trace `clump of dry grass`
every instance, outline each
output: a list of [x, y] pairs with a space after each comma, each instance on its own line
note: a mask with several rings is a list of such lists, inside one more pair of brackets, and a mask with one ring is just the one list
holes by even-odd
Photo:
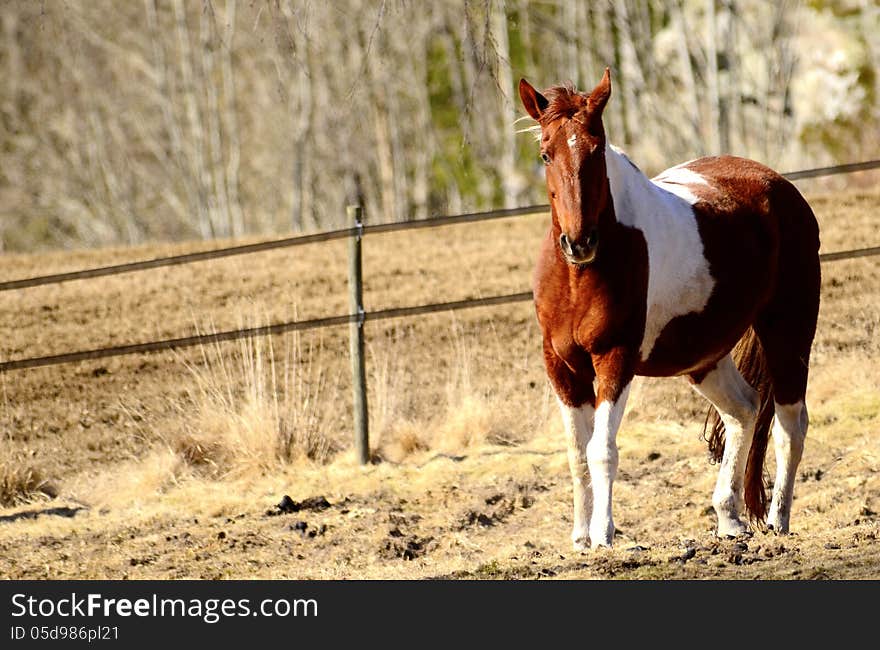
[[397, 333], [392, 340], [386, 341], [380, 346], [368, 345], [369, 356], [368, 365], [370, 373], [368, 382], [369, 424], [371, 443], [375, 457], [394, 462], [401, 462], [413, 455], [430, 449], [427, 432], [431, 429], [425, 418], [417, 415], [423, 396], [412, 389], [413, 377], [404, 364], [405, 357], [398, 352], [405, 344], [405, 335]]
[[30, 464], [22, 454], [15, 454], [5, 453], [0, 459], [0, 506], [7, 507], [31, 501], [42, 496], [54, 497], [57, 493], [56, 489], [49, 483], [40, 470]]
[[446, 388], [446, 412], [435, 433], [434, 446], [447, 451], [451, 451], [486, 444], [510, 445], [519, 441], [514, 429], [509, 407], [499, 398], [490, 393], [488, 388], [482, 386], [474, 379], [477, 365], [475, 345], [472, 339], [464, 333], [460, 323], [453, 317], [452, 333], [453, 355], [454, 360]]
[[339, 386], [331, 385], [317, 358], [320, 354], [320, 344], [304, 346], [298, 333], [287, 338], [287, 353], [278, 359], [271, 337], [242, 339], [231, 352], [221, 344], [202, 346], [201, 364], [185, 363], [194, 384], [185, 390], [185, 397], [174, 403], [182, 429], [175, 435], [162, 437], [164, 441], [195, 473], [212, 478], [233, 478], [255, 473], [265, 473], [285, 464], [302, 460], [326, 464], [339, 449], [330, 433], [335, 415], [332, 408]]
[[50, 483], [39, 469], [33, 465], [32, 460], [24, 451], [15, 451], [8, 445], [10, 433], [15, 427], [16, 417], [13, 413], [7, 394], [5, 376], [0, 379], [0, 388], [2, 388], [2, 410], [0, 410], [0, 467], [0, 507], [8, 507], [31, 501], [39, 496], [47, 496], [53, 499], [57, 494], [57, 489]]
[[447, 371], [440, 378], [436, 393], [426, 398], [418, 377], [412, 377], [405, 355], [395, 353], [397, 346], [406, 347], [408, 343], [399, 339], [389, 342], [372, 355], [370, 389], [371, 436], [379, 457], [398, 462], [425, 451], [457, 453], [484, 445], [515, 445], [546, 427], [548, 418], [547, 399], [542, 400], [542, 408], [527, 419], [510, 407], [509, 398], [497, 383], [480, 376], [481, 365], [498, 363], [499, 359], [486, 359], [484, 347], [465, 331], [454, 313], [448, 327], [450, 335], [444, 342], [450, 348], [437, 350], [450, 363], [438, 363], [436, 367], [444, 367]]

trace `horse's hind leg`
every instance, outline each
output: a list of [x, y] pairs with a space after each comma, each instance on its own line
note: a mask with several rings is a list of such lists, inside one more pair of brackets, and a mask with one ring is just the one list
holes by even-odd
[[715, 368], [704, 375], [690, 375], [693, 388], [711, 402], [718, 412], [725, 427], [725, 445], [713, 498], [713, 505], [717, 515], [718, 523], [717, 536], [736, 536], [748, 532], [748, 526], [742, 519], [745, 469], [757, 417], [758, 393], [742, 377], [731, 357], [727, 355], [717, 363]]
[[790, 328], [785, 327], [787, 319], [767, 315], [756, 322], [755, 328], [763, 346], [773, 387], [775, 414], [775, 420], [772, 430], [776, 462], [776, 472], [767, 525], [779, 533], [788, 533], [796, 472], [802, 456], [808, 425], [808, 418], [805, 397], [812, 332], [811, 328], [804, 332], [804, 327], [789, 321]]
[[805, 402], [801, 400], [793, 404], [782, 405], [774, 402], [776, 419], [772, 430], [777, 468], [767, 526], [781, 533], [788, 533], [796, 472], [803, 452], [808, 424], [808, 417]]
[[796, 471], [803, 452], [808, 423], [805, 399], [811, 347], [815, 332], [820, 300], [821, 271], [818, 256], [819, 240], [816, 220], [803, 198], [791, 185], [777, 186], [776, 202], [782, 235], [775, 292], [753, 325], [763, 348], [772, 385], [776, 419], [772, 429], [777, 467], [767, 525], [779, 532], [788, 533]]

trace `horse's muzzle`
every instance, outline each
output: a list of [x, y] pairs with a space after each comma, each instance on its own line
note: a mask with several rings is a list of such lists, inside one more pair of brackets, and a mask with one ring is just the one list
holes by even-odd
[[595, 228], [590, 231], [587, 237], [582, 243], [571, 239], [564, 233], [560, 235], [559, 243], [561, 251], [568, 262], [572, 264], [587, 264], [592, 262], [596, 256], [598, 244], [598, 232]]

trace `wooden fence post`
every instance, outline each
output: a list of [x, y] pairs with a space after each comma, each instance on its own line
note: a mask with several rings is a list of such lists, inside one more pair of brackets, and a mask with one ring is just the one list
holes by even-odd
[[363, 208], [359, 206], [347, 206], [348, 226], [357, 229], [356, 233], [350, 237], [349, 254], [349, 297], [350, 313], [358, 316], [357, 320], [350, 323], [350, 353], [352, 376], [354, 433], [357, 457], [360, 464], [367, 464], [369, 460], [368, 410], [366, 386], [364, 331], [364, 310], [362, 294], [362, 259], [361, 248], [363, 217]]

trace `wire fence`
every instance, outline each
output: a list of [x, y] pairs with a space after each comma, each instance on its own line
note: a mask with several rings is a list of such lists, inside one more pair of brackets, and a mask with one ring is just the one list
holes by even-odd
[[0, 291], [21, 289], [76, 280], [86, 279], [210, 260], [283, 248], [348, 238], [362, 234], [374, 234], [405, 230], [437, 227], [547, 212], [549, 205], [536, 205], [517, 208], [439, 217], [427, 219], [368, 225], [364, 225], [360, 228], [347, 228], [305, 235], [191, 253], [81, 270], [9, 281], [0, 283]]
[[[437, 227], [490, 220], [546, 212], [550, 207], [547, 203], [516, 208], [437, 217], [426, 219], [363, 225], [361, 229], [347, 228], [215, 249], [82, 270], [0, 282], [0, 291], [16, 290], [45, 285], [106, 276], [210, 260], [283, 248], [348, 238], [360, 234], [375, 234], [406, 230]], [[880, 159], [862, 162], [790, 172], [782, 175], [790, 180], [795, 180], [850, 173], [880, 168]]]
[[512, 294], [407, 307], [390, 308], [358, 314], [350, 314], [218, 332], [135, 344], [114, 346], [47, 356], [7, 361], [0, 364], [0, 372], [11, 370], [40, 367], [140, 353], [155, 352], [246, 338], [281, 334], [287, 332], [311, 330], [361, 322], [369, 322], [484, 306], [490, 306], [529, 301], [533, 296], [531, 290]]
[[[531, 290], [518, 293], [406, 307], [400, 307], [296, 321], [140, 343], [113, 346], [0, 362], [0, 372], [49, 366], [133, 354], [155, 352], [253, 337], [275, 335], [287, 332], [300, 331], [472, 308], [529, 301], [533, 298]], [[17, 280], [0, 283], [0, 291], [12, 290], [202, 261], [287, 247], [403, 230], [444, 226], [546, 212], [549, 205], [535, 205], [517, 208], [439, 217], [421, 220], [357, 226], [331, 231], [135, 262]], [[784, 175], [792, 180], [880, 168], [880, 159], [864, 162], [792, 172]], [[822, 263], [841, 260], [880, 255], [880, 246], [826, 253], [819, 256]]]

